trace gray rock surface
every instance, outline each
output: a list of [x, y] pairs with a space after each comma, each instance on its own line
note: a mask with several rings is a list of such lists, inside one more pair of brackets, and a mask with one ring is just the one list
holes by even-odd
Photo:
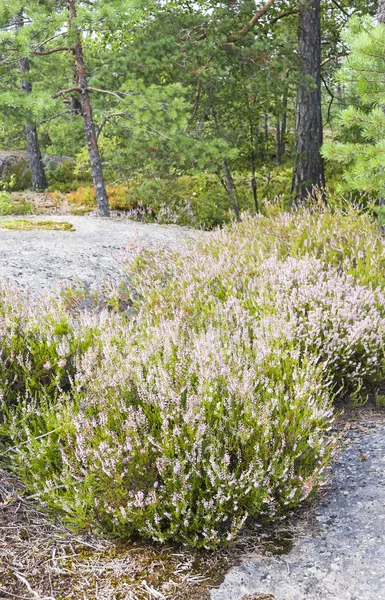
[[75, 231], [34, 230], [30, 231], [14, 230], [0, 230], [0, 277], [8, 279], [37, 292], [44, 292], [53, 288], [59, 282], [73, 283], [79, 280], [91, 285], [97, 282], [101, 282], [106, 278], [116, 278], [121, 271], [121, 265], [116, 259], [123, 247], [140, 245], [150, 249], [183, 249], [189, 241], [196, 240], [202, 233], [177, 226], [164, 226], [153, 224], [143, 224], [121, 219], [105, 219], [88, 216], [75, 216], [45, 217], [38, 216], [37, 220], [48, 220], [67, 221], [73, 224]]
[[230, 570], [221, 586], [211, 592], [211, 600], [231, 600], [271, 598], [275, 600], [385, 600], [385, 425], [372, 426], [369, 434], [362, 431], [349, 432], [350, 444], [341, 454], [335, 465], [331, 491], [317, 507], [315, 523], [310, 526], [304, 538], [298, 541], [289, 554], [280, 557], [251, 556], [240, 565]]

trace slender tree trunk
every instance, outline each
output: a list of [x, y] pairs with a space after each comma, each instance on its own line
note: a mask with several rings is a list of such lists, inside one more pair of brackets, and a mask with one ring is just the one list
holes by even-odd
[[[38, 137], [37, 128], [33, 125], [25, 125], [25, 132], [27, 144], [27, 148], [32, 178], [32, 187], [34, 190], [41, 191], [47, 189], [47, 183]], [[21, 58], [20, 63], [20, 72], [23, 76], [28, 73], [30, 67], [28, 58]], [[22, 81], [22, 90], [28, 94], [32, 92], [32, 85], [28, 80], [24, 79]]]
[[[218, 170], [218, 174], [221, 180], [222, 184], [228, 195], [237, 221], [240, 222], [240, 214], [238, 196], [237, 191], [234, 180], [232, 176], [229, 164], [227, 159], [222, 160], [222, 168], [224, 179], [222, 178], [220, 169]], [[217, 114], [213, 103], [211, 106], [211, 111], [215, 125], [216, 130], [219, 136], [221, 135], [221, 129], [218, 121]]]
[[267, 161], [269, 157], [268, 154], [268, 147], [269, 133], [268, 129], [269, 125], [268, 117], [267, 113], [265, 114], [264, 115], [264, 148], [265, 158]]
[[254, 134], [254, 129], [252, 123], [250, 123], [250, 144], [251, 150], [250, 154], [251, 166], [252, 175], [251, 184], [254, 202], [255, 209], [257, 213], [259, 213], [258, 192], [257, 188], [256, 171], [256, 159], [254, 141], [255, 143]]
[[85, 134], [89, 153], [92, 175], [96, 193], [96, 197], [100, 214], [105, 217], [110, 217], [110, 212], [109, 203], [104, 179], [101, 159], [98, 146], [95, 126], [93, 120], [92, 110], [88, 88], [85, 64], [80, 33], [76, 21], [77, 17], [76, 4], [76, 0], [67, 0], [67, 4], [69, 13], [69, 22], [71, 28], [75, 34], [74, 49], [74, 55], [76, 70], [78, 84], [80, 88], [80, 98], [82, 110], [82, 115], [84, 120]]
[[[25, 132], [28, 156], [32, 179], [32, 188], [37, 191], [43, 191], [48, 187], [43, 163], [40, 148], [37, 129], [34, 125], [25, 125]], [[20, 59], [20, 73], [22, 76], [28, 74], [30, 69], [30, 64], [28, 58], [25, 57]], [[27, 77], [23, 77], [21, 84], [22, 91], [28, 94], [32, 92], [32, 84], [28, 81]], [[13, 24], [18, 28], [22, 28], [24, 24], [23, 12], [16, 14], [13, 20]]]
[[295, 194], [297, 199], [301, 200], [314, 193], [314, 187], [317, 186], [323, 189], [325, 185], [324, 164], [320, 151], [323, 143], [323, 133], [321, 99], [321, 37], [320, 14], [320, 0], [299, 0], [299, 25], [298, 54], [300, 62], [300, 68], [301, 80], [298, 87], [296, 103], [296, 161], [294, 171], [292, 190]]
[[280, 165], [281, 161], [281, 124], [279, 118], [277, 118], [276, 127], [276, 161], [277, 165]]
[[283, 156], [284, 157], [286, 149], [286, 142], [287, 120], [287, 116], [288, 94], [288, 89], [286, 88], [284, 92], [283, 101], [283, 112], [281, 128], [280, 151], [280, 155], [282, 161]]
[[225, 158], [222, 163], [223, 170], [225, 178], [226, 185], [226, 189], [230, 199], [235, 215], [237, 222], [241, 221], [240, 217], [240, 213], [238, 197], [237, 191], [234, 180], [232, 176], [228, 161]]

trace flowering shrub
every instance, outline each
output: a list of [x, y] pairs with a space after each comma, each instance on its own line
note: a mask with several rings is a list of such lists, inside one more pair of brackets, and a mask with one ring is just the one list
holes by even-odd
[[[319, 237], [296, 244], [303, 233], [300, 228], [288, 238], [288, 230], [301, 223], [300, 215], [254, 219], [210, 236], [209, 241], [185, 255], [139, 252], [130, 266], [130, 316], [98, 309], [97, 314], [68, 313], [58, 302], [43, 313], [41, 308], [27, 309], [23, 298], [14, 303], [11, 291], [3, 294], [0, 309], [4, 319], [2, 344], [6, 349], [2, 369], [7, 374], [6, 356], [10, 355], [17, 324], [22, 322], [26, 337], [16, 334], [22, 366], [11, 373], [18, 392], [3, 398], [3, 433], [11, 440], [13, 463], [31, 490], [52, 506], [58, 508], [76, 527], [96, 526], [123, 537], [137, 534], [160, 541], [179, 540], [197, 547], [213, 548], [234, 538], [248, 518], [274, 518], [312, 496], [325, 479], [337, 443], [330, 431], [333, 420], [332, 402], [335, 394], [383, 380], [383, 346], [385, 335], [385, 297], [381, 287], [364, 286], [344, 245], [326, 261]], [[369, 256], [375, 274], [374, 252], [381, 256], [383, 243], [374, 237], [371, 247], [364, 236], [360, 252]], [[350, 240], [357, 226], [344, 224], [329, 229], [333, 245], [343, 231]], [[258, 233], [268, 223], [285, 238], [272, 242]], [[46, 357], [56, 367], [49, 382], [35, 373], [43, 373]], [[312, 217], [306, 211], [302, 216], [305, 228]], [[36, 337], [38, 351], [30, 341]]]
[[[92, 521], [123, 537], [135, 533], [158, 540], [183, 540], [195, 546], [213, 547], [235, 536], [248, 517], [276, 516], [308, 497], [325, 478], [325, 471], [334, 447], [334, 439], [325, 435], [332, 419], [330, 399], [315, 360], [303, 361], [294, 345], [286, 346], [283, 342], [288, 325], [276, 316], [258, 323], [239, 305], [233, 303], [217, 310], [220, 326], [210, 326], [194, 335], [181, 319], [163, 321], [150, 332], [147, 340], [130, 342], [127, 332], [121, 332], [120, 343], [106, 337], [105, 360], [97, 368], [93, 349], [84, 355], [75, 379], [72, 398], [61, 396], [54, 411], [44, 411], [53, 435], [37, 439], [49, 429], [33, 430], [18, 450], [21, 471], [36, 491], [51, 504], [66, 511], [74, 522], [84, 525]], [[32, 404], [22, 409], [33, 418], [37, 407]]]
[[76, 356], [84, 351], [92, 342], [93, 333], [92, 328], [83, 327], [81, 332], [76, 332], [67, 315], [58, 304], [52, 300], [49, 304], [40, 303], [37, 307], [22, 295], [20, 291], [3, 282], [0, 286], [0, 383], [1, 401], [5, 407], [14, 405], [23, 400], [26, 395], [33, 397], [37, 394], [54, 396], [69, 388], [71, 379], [75, 374]]

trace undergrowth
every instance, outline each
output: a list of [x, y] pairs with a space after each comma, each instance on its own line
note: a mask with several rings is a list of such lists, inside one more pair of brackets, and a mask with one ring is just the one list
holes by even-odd
[[338, 443], [333, 432], [333, 401], [344, 394], [361, 395], [383, 380], [385, 327], [384, 246], [377, 225], [367, 216], [354, 212], [306, 211], [255, 218], [214, 233], [187, 254], [150, 252], [140, 249], [121, 258], [130, 283], [89, 302], [85, 291], [68, 291], [61, 300], [34, 306], [13, 289], [4, 285], [0, 294], [2, 365], [0, 375], [2, 398], [0, 408], [4, 452], [32, 492], [60, 512], [74, 527], [103, 529], [125, 538], [138, 534], [158, 541], [182, 541], [196, 547], [214, 548], [233, 539], [249, 518], [262, 520], [278, 518], [313, 495], [326, 479]]
[[33, 214], [33, 204], [29, 202], [26, 202], [23, 200], [15, 202], [12, 197], [8, 192], [0, 192], [0, 216]]

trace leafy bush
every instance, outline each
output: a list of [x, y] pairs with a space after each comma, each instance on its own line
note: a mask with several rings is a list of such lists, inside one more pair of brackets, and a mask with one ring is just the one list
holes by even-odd
[[[229, 203], [225, 191], [221, 189], [218, 182], [213, 178], [201, 177], [181, 177], [177, 178], [153, 179], [138, 183], [133, 181], [126, 185], [108, 185], [107, 190], [112, 211], [123, 211], [130, 217], [136, 220], [162, 223], [169, 223], [210, 229], [217, 225], [230, 221]], [[83, 186], [65, 196], [69, 203], [92, 208], [96, 207], [96, 195], [93, 187]]]
[[[15, 466], [31, 490], [50, 505], [61, 510], [67, 520], [78, 527], [98, 527], [123, 537], [137, 534], [160, 541], [177, 540], [199, 547], [213, 548], [232, 539], [249, 518], [275, 518], [313, 495], [324, 480], [337, 443], [331, 432], [333, 395], [384, 380], [385, 296], [382, 288], [363, 284], [377, 279], [376, 264], [383, 252], [382, 240], [366, 216], [301, 212], [297, 214], [255, 218], [215, 233], [186, 255], [141, 251], [131, 261], [125, 260], [134, 290], [125, 288], [131, 304], [129, 316], [97, 309], [96, 314], [69, 313], [59, 304], [27, 310], [22, 297], [15, 303], [12, 291], [4, 290], [0, 310], [3, 316], [2, 427]], [[49, 379], [45, 379], [47, 356], [50, 362]]]
[[33, 204], [29, 202], [25, 202], [24, 200], [20, 200], [17, 202], [15, 202], [10, 194], [6, 192], [0, 192], [0, 216], [22, 215], [29, 214], [33, 214]]
[[91, 178], [89, 177], [82, 178], [80, 174], [74, 171], [75, 167], [73, 162], [71, 160], [67, 160], [58, 163], [56, 159], [52, 160], [49, 155], [45, 155], [44, 158], [45, 171], [49, 186], [51, 192], [59, 191], [63, 193], [69, 192], [77, 188], [82, 180], [91, 183]]
[[[54, 409], [46, 402], [32, 399], [19, 405], [18, 417], [9, 424], [10, 434], [17, 449], [19, 470], [31, 488], [52, 505], [65, 511], [77, 526], [95, 522], [123, 537], [135, 533], [158, 540], [182, 540], [196, 546], [214, 547], [235, 536], [248, 516], [276, 516], [312, 494], [323, 478], [334, 444], [333, 438], [326, 439], [325, 430], [331, 421], [331, 404], [317, 365], [299, 355], [293, 343], [287, 347], [287, 322], [275, 316], [267, 320], [250, 319], [249, 311], [227, 302], [217, 310], [212, 324], [194, 334], [181, 318], [173, 322], [164, 320], [149, 331], [147, 336], [123, 322], [113, 321], [112, 335], [103, 332], [103, 360], [98, 359], [98, 350], [89, 349], [78, 366], [71, 393], [59, 396]], [[29, 424], [25, 432], [20, 429], [20, 420]]]
[[[209, 230], [226, 223], [230, 223], [234, 219], [227, 194], [216, 177], [207, 174], [190, 176], [170, 177], [137, 181], [133, 180], [126, 184], [114, 185], [107, 185], [107, 190], [112, 211], [124, 211], [131, 219], [164, 224], [168, 223], [205, 229]], [[92, 208], [96, 208], [96, 196], [93, 186], [81, 186], [65, 196], [69, 204]], [[250, 184], [240, 176], [237, 183], [241, 209], [253, 212], [252, 196]]]
[[5, 171], [2, 175], [3, 178], [0, 182], [0, 189], [7, 191], [22, 191], [31, 187], [32, 183], [32, 179], [28, 164], [25, 160], [7, 167]]

